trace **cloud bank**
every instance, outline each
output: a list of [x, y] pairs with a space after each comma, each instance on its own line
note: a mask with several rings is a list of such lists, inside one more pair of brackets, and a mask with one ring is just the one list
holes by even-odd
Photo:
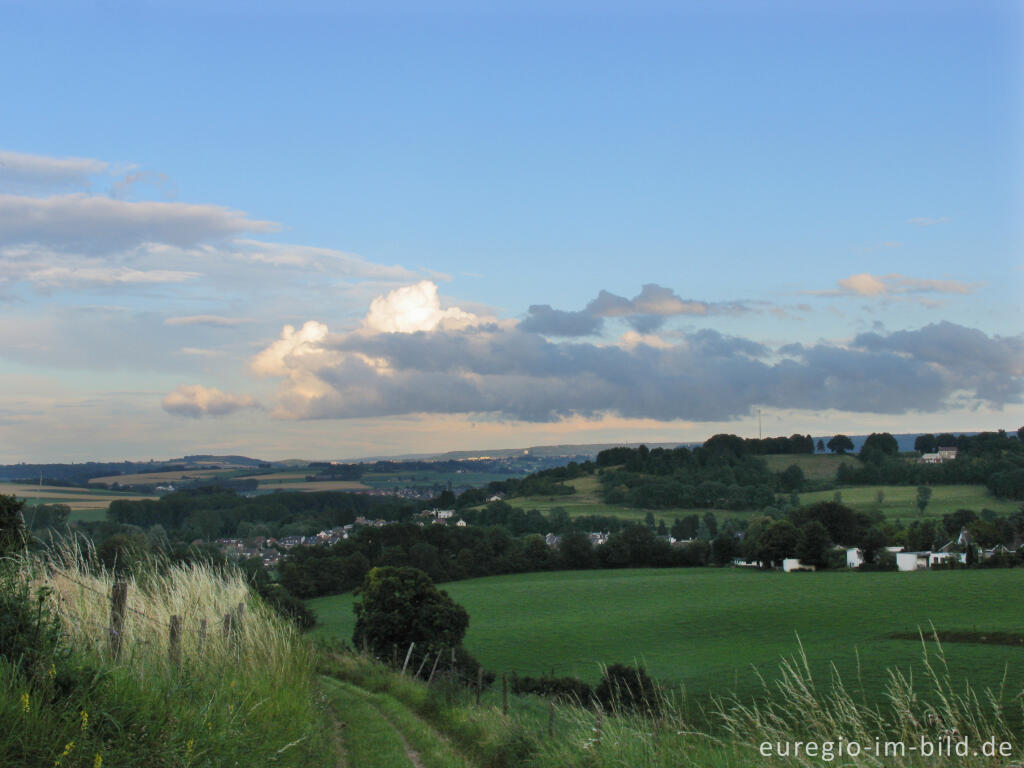
[[[1024, 336], [1000, 337], [945, 322], [891, 334], [861, 334], [848, 344], [787, 345], [779, 348], [708, 329], [686, 334], [676, 343], [650, 344], [634, 333], [626, 343], [611, 345], [551, 341], [525, 321], [514, 328], [459, 317], [460, 327], [445, 327], [436, 291], [421, 284], [413, 291], [402, 288], [375, 301], [360, 332], [332, 335], [323, 323], [308, 323], [298, 330], [288, 326], [280, 338], [252, 360], [253, 371], [283, 379], [274, 414], [281, 418], [315, 419], [430, 414], [482, 413], [508, 419], [543, 423], [573, 416], [596, 417], [605, 415], [662, 420], [721, 421], [748, 415], [754, 406], [897, 414], [912, 411], [938, 411], [964, 399], [997, 407], [1020, 401], [1024, 376]], [[566, 320], [546, 310], [530, 314], [553, 322]]]

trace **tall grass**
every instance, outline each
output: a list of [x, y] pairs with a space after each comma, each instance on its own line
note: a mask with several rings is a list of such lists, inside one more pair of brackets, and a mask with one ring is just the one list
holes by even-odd
[[[25, 557], [7, 565], [8, 576], [39, 597], [39, 610], [57, 617], [63, 637], [48, 661], [29, 670], [19, 659], [0, 659], [0, 765], [49, 766], [199, 766], [244, 765], [324, 766], [332, 764], [321, 705], [313, 686], [314, 660], [312, 651], [295, 630], [250, 594], [242, 575], [197, 564], [148, 563], [126, 579], [129, 593], [119, 656], [112, 656], [109, 634], [113, 573], [93, 567], [83, 552], [70, 545], [43, 557]], [[169, 656], [170, 616], [182, 617], [180, 665]], [[223, 633], [224, 614], [233, 614], [231, 633]]]
[[[764, 681], [762, 694], [755, 698], [726, 697], [715, 699], [698, 726], [688, 717], [684, 692], [659, 690], [657, 703], [645, 712], [619, 708], [603, 713], [590, 702], [551, 704], [532, 696], [511, 696], [508, 713], [504, 715], [500, 692], [485, 692], [479, 707], [471, 690], [454, 691], [443, 681], [430, 689], [421, 682], [400, 675], [373, 660], [356, 654], [333, 656], [325, 671], [369, 690], [387, 692], [430, 722], [482, 765], [533, 768], [731, 768], [832, 765], [898, 768], [926, 765], [993, 766], [1020, 765], [1021, 737], [1007, 726], [1004, 707], [1023, 707], [1022, 693], [1004, 690], [979, 692], [951, 681], [939, 642], [921, 642], [926, 678], [914, 681], [897, 670], [890, 670], [883, 705], [872, 704], [844, 682], [834, 668], [828, 680], [816, 681], [802, 649], [780, 663], [780, 675], [772, 682]], [[968, 741], [971, 755], [921, 757], [922, 739], [934, 745]], [[982, 743], [1010, 744], [1011, 755], [989, 757], [981, 753]], [[885, 744], [904, 744], [904, 753], [884, 753]], [[863, 747], [857, 755], [850, 755], [850, 743]], [[818, 745], [814, 754], [807, 754], [807, 742]]]

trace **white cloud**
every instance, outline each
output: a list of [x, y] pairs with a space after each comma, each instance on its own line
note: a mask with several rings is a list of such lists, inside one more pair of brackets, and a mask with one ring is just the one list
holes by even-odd
[[315, 369], [326, 363], [327, 353], [322, 346], [328, 335], [328, 329], [325, 324], [315, 321], [307, 321], [298, 331], [291, 325], [284, 326], [280, 338], [253, 358], [250, 364], [253, 371], [259, 375], [268, 376], [279, 376], [286, 375], [295, 367], [311, 368]]
[[884, 275], [874, 275], [867, 273], [859, 273], [837, 281], [838, 289], [818, 291], [803, 291], [805, 295], [832, 296], [882, 297], [924, 293], [957, 294], [964, 295], [973, 293], [980, 284], [953, 280], [925, 279], [911, 277], [896, 273]]
[[254, 398], [245, 394], [239, 395], [227, 393], [215, 388], [208, 388], [201, 385], [181, 385], [162, 399], [162, 406], [165, 411], [174, 415], [197, 419], [206, 416], [224, 416], [246, 409], [257, 408], [258, 404]]
[[400, 287], [383, 296], [375, 298], [363, 323], [363, 329], [373, 333], [411, 333], [438, 329], [455, 330], [471, 326], [480, 322], [480, 318], [457, 307], [442, 309], [436, 285], [430, 281], [422, 281], [413, 285]]
[[82, 194], [59, 195], [41, 198], [4, 194], [0, 196], [0, 246], [35, 243], [59, 249], [83, 253], [125, 250], [147, 243], [159, 243], [187, 247], [211, 240], [226, 239], [244, 232], [267, 232], [278, 228], [275, 223], [250, 219], [245, 213], [218, 206], [168, 202], [132, 202]]
[[65, 188], [88, 188], [92, 177], [106, 173], [110, 167], [109, 163], [89, 158], [67, 157], [52, 157], [0, 150], [0, 191], [35, 191]]

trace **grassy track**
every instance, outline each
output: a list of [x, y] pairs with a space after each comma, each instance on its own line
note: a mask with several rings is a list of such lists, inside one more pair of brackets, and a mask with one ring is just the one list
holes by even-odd
[[[859, 677], [869, 698], [884, 688], [886, 666], [921, 671], [921, 644], [889, 637], [894, 632], [916, 632], [918, 627], [950, 630], [1024, 632], [1019, 596], [1024, 588], [1024, 570], [899, 573], [852, 573], [782, 574], [733, 569], [671, 569], [544, 573], [489, 578], [446, 584], [445, 588], [471, 615], [466, 647], [489, 668], [531, 674], [553, 671], [597, 680], [600, 663], [643, 661], [655, 677], [683, 683], [692, 694], [757, 691], [755, 668], [771, 676], [780, 657], [796, 652], [798, 634], [815, 671], [826, 679], [830, 661], [853, 686]], [[996, 687], [1007, 669], [1009, 690], [1019, 693], [1024, 685], [1024, 647], [951, 643], [944, 648], [953, 677], [983, 687]], [[350, 638], [353, 623], [350, 594], [309, 601], [323, 623], [317, 633]]]
[[345, 749], [347, 764], [361, 768], [471, 768], [471, 764], [452, 750], [445, 739], [395, 699], [385, 694], [371, 693], [355, 686], [329, 677], [322, 677], [321, 681], [338, 719], [342, 722], [341, 737]]

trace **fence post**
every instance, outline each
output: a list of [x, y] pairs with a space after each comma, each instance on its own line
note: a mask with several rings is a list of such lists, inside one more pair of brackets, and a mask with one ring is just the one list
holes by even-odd
[[441, 656], [443, 652], [443, 649], [440, 649], [435, 659], [435, 661], [430, 674], [427, 681], [428, 687], [435, 673]]
[[397, 668], [397, 643], [393, 643], [392, 645], [391, 664], [392, 668]]
[[421, 663], [418, 668], [415, 677], [419, 678], [424, 667], [429, 659], [429, 648], [424, 654]]
[[200, 622], [198, 637], [198, 647], [200, 654], [204, 650], [207, 634], [207, 630], [208, 626], [207, 619], [203, 618]]
[[169, 657], [173, 665], [180, 666], [181, 662], [181, 638], [182, 620], [180, 615], [171, 615], [169, 623]]
[[483, 673], [483, 667], [478, 665], [478, 669], [476, 691], [476, 707], [480, 707]]
[[245, 616], [245, 602], [240, 602], [237, 607], [233, 623], [233, 631], [237, 633], [242, 630]]
[[111, 594], [111, 608], [109, 632], [110, 647], [113, 658], [118, 658], [122, 645], [126, 610], [127, 582], [116, 582], [112, 585]]
[[222, 625], [222, 634], [225, 641], [229, 640], [232, 630], [232, 616], [231, 612], [224, 614]]
[[603, 733], [603, 711], [598, 707], [596, 713], [594, 730], [595, 734], [595, 747], [600, 746]]
[[404, 675], [408, 666], [411, 655], [415, 645], [415, 642], [411, 642], [406, 655], [403, 665], [401, 674]]
[[507, 677], [506, 673], [502, 673], [503, 702], [503, 714], [508, 715], [508, 690]]

